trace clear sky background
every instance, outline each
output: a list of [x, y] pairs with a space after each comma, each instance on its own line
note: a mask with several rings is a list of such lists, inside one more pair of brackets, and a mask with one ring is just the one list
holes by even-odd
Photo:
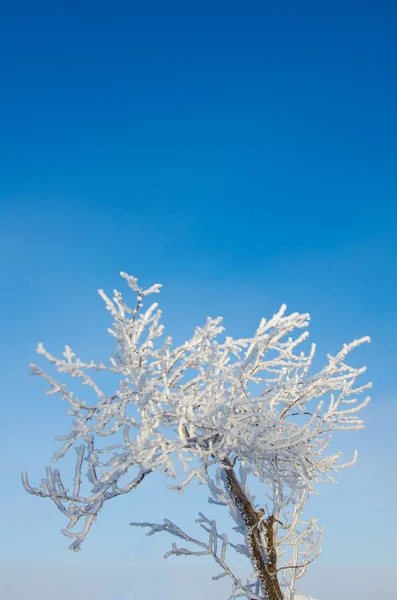
[[107, 359], [113, 347], [106, 330], [110, 321], [96, 290], [127, 289], [117, 273], [122, 269], [138, 277], [143, 285], [164, 283], [160, 299], [167, 330], [179, 343], [209, 316], [223, 315], [230, 335], [250, 335], [262, 316], [271, 316], [283, 301], [292, 310], [312, 313], [311, 338], [318, 343], [317, 365], [324, 363], [326, 352], [336, 353], [342, 343], [369, 334], [374, 342], [351, 355], [354, 365], [368, 365], [368, 378], [374, 382], [373, 402], [365, 411], [366, 431], [341, 435], [336, 442], [349, 458], [354, 447], [360, 449], [357, 467], [339, 474], [340, 486], [325, 485], [310, 506], [325, 527], [322, 559], [312, 566], [301, 590], [321, 600], [370, 600], [392, 596], [396, 558], [395, 537], [397, 377], [396, 373], [397, 63], [397, 9], [394, 1], [210, 1], [31, 1], [3, 0], [0, 4], [0, 213], [2, 417], [0, 425], [2, 468], [0, 567], [6, 599], [74, 600], [185, 600], [196, 600], [226, 598], [227, 582], [210, 582], [218, 569], [203, 559], [161, 558], [173, 540], [162, 537], [145, 538], [144, 532], [127, 527], [131, 520], [160, 520], [165, 516], [189, 527], [199, 510], [206, 510], [206, 491], [193, 487], [184, 499], [165, 489], [160, 478], [105, 509], [79, 554], [72, 554], [60, 530], [66, 523], [53, 504], [27, 495], [20, 486], [20, 472], [26, 469], [37, 486], [57, 444], [52, 437], [69, 430], [65, 404], [44, 394], [45, 384], [27, 375], [38, 340], [56, 354], [68, 343], [82, 359]]

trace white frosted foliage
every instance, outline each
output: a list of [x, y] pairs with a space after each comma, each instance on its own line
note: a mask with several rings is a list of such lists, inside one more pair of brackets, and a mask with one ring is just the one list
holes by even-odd
[[[61, 374], [67, 374], [92, 390], [97, 399], [93, 405], [36, 365], [32, 365], [32, 374], [42, 376], [49, 384], [48, 394], [59, 395], [70, 404], [69, 414], [74, 418], [69, 432], [56, 438], [63, 443], [52, 459], [54, 463], [73, 451], [76, 462], [74, 477], [66, 488], [59, 469], [48, 467], [39, 488], [31, 487], [26, 472], [21, 475], [27, 492], [52, 500], [69, 521], [63, 533], [72, 539], [71, 549], [78, 551], [105, 502], [116, 496], [130, 492], [158, 469], [167, 477], [177, 480], [169, 487], [180, 492], [193, 480], [208, 485], [211, 503], [228, 509], [234, 522], [233, 535], [241, 538], [235, 542], [227, 534], [218, 532], [216, 521], [201, 513], [198, 522], [207, 537], [203, 540], [191, 537], [172, 522], [133, 524], [149, 528], [149, 535], [164, 531], [187, 543], [188, 548], [174, 544], [166, 555], [210, 555], [219, 568], [213, 579], [228, 577], [232, 583], [231, 598], [299, 600], [296, 581], [304, 575], [309, 564], [319, 555], [322, 532], [315, 519], [306, 519], [303, 514], [316, 483], [334, 479], [333, 472], [354, 463], [356, 454], [350, 462], [342, 463], [340, 453], [327, 453], [333, 431], [359, 430], [364, 425], [358, 413], [370, 399], [357, 399], [371, 384], [355, 383], [366, 368], [352, 368], [344, 362], [349, 352], [370, 339], [366, 337], [344, 345], [336, 356], [328, 355], [326, 366], [316, 373], [309, 372], [315, 352], [314, 344], [305, 352], [300, 350], [308, 335], [309, 314], [287, 313], [285, 304], [268, 322], [263, 318], [252, 337], [237, 339], [223, 335], [222, 318], [209, 319], [182, 345], [173, 348], [171, 337], [163, 338], [163, 328], [157, 302], [145, 308], [146, 298], [160, 289], [158, 284], [143, 291], [134, 277], [120, 273], [138, 297], [134, 308], [130, 308], [117, 290], [111, 300], [102, 290], [98, 291], [113, 319], [110, 331], [117, 347], [107, 363], [82, 362], [67, 345], [61, 358], [55, 358], [39, 343], [37, 351]], [[237, 552], [250, 560], [254, 571], [249, 581], [244, 581], [232, 572], [227, 562], [227, 551]], [[95, 381], [95, 373], [103, 371], [114, 376], [114, 392], [108, 396]], [[262, 486], [262, 496], [254, 500], [249, 488], [255, 478]], [[85, 495], [81, 490], [83, 473], [91, 491]], [[185, 475], [179, 479], [180, 465]]]

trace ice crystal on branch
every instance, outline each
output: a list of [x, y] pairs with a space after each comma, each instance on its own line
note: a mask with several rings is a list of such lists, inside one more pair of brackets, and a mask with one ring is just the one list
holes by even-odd
[[[209, 486], [212, 503], [227, 507], [235, 524], [235, 532], [243, 536], [243, 543], [232, 544], [225, 534], [218, 534], [216, 523], [201, 515], [200, 524], [210, 536], [208, 543], [190, 537], [169, 521], [161, 525], [146, 523], [140, 525], [151, 527], [150, 533], [165, 531], [201, 547], [199, 553], [174, 546], [169, 554], [210, 554], [232, 582], [232, 597], [263, 598], [270, 600], [294, 600], [296, 581], [306, 573], [308, 564], [319, 555], [322, 532], [315, 520], [302, 518], [304, 510], [317, 482], [333, 479], [332, 472], [354, 463], [340, 463], [340, 454], [326, 454], [333, 431], [360, 429], [364, 425], [358, 414], [370, 399], [359, 401], [357, 397], [371, 385], [358, 385], [356, 380], [365, 370], [350, 367], [344, 362], [349, 352], [370, 338], [362, 338], [344, 346], [336, 356], [328, 355], [328, 362], [320, 372], [309, 374], [315, 350], [314, 344], [307, 353], [298, 349], [308, 336], [309, 314], [287, 314], [285, 305], [268, 321], [262, 319], [253, 337], [237, 339], [223, 335], [222, 318], [208, 319], [204, 326], [197, 327], [191, 339], [174, 348], [170, 337], [163, 338], [163, 328], [157, 303], [143, 307], [148, 295], [159, 292], [160, 284], [143, 291], [134, 277], [121, 273], [137, 297], [135, 308], [130, 308], [116, 289], [111, 300], [102, 290], [98, 291], [113, 319], [109, 332], [115, 338], [116, 348], [108, 363], [82, 362], [67, 345], [62, 358], [55, 358], [39, 343], [37, 351], [61, 374], [66, 374], [90, 388], [97, 398], [96, 404], [89, 404], [36, 365], [32, 365], [32, 374], [42, 376], [49, 384], [48, 394], [58, 394], [69, 403], [73, 422], [69, 432], [56, 438], [63, 443], [51, 460], [58, 461], [74, 448], [76, 455], [75, 473], [70, 488], [65, 486], [59, 470], [48, 467], [39, 488], [30, 487], [26, 472], [21, 475], [28, 493], [51, 499], [69, 520], [64, 534], [73, 539], [71, 549], [78, 550], [104, 503], [114, 497], [131, 491], [158, 468], [166, 477], [177, 478], [177, 466], [181, 465], [185, 476], [170, 487], [180, 492], [195, 478]], [[226, 550], [229, 546], [249, 559], [254, 569], [253, 579], [245, 584], [231, 572], [225, 561]], [[106, 372], [114, 375], [114, 393], [108, 396], [95, 381], [95, 372]], [[261, 504], [257, 506], [249, 489], [249, 479], [255, 478], [264, 486]], [[92, 490], [88, 495], [81, 492], [83, 470]], [[119, 442], [103, 446], [101, 439], [113, 436]]]

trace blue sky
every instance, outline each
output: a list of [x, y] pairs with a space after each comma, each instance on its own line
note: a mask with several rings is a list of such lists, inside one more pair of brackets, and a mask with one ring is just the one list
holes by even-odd
[[[301, 588], [321, 600], [370, 600], [381, 579], [385, 595], [392, 591], [390, 568], [396, 558], [392, 533], [396, 523], [392, 508], [396, 463], [393, 439], [396, 429], [396, 252], [397, 66], [395, 27], [397, 12], [393, 2], [232, 2], [139, 2], [3, 1], [0, 22], [0, 238], [3, 392], [3, 419], [0, 425], [7, 493], [2, 495], [2, 530], [8, 541], [1, 551], [1, 568], [7, 569], [7, 596], [21, 600], [29, 593], [44, 600], [70, 595], [70, 579], [81, 587], [75, 600], [83, 599], [88, 590], [99, 600], [127, 600], [137, 592], [157, 600], [162, 577], [168, 591], [160, 594], [164, 599], [184, 599], [182, 581], [193, 581], [191, 600], [218, 598], [223, 584], [209, 582], [213, 566], [161, 558], [171, 541], [144, 537], [142, 532], [128, 527], [129, 520], [172, 518], [189, 524], [207, 497], [201, 490], [190, 491], [186, 504], [170, 492], [163, 495], [161, 481], [105, 511], [80, 555], [71, 554], [59, 529], [65, 524], [55, 508], [22, 492], [18, 473], [26, 468], [38, 484], [55, 446], [53, 436], [68, 428], [64, 404], [44, 394], [44, 385], [26, 374], [39, 340], [56, 354], [67, 343], [83, 358], [106, 359], [113, 347], [105, 329], [110, 323], [96, 290], [126, 289], [117, 273], [122, 269], [138, 277], [144, 285], [164, 283], [160, 300], [167, 329], [179, 342], [209, 315], [223, 315], [230, 335], [248, 335], [262, 316], [269, 316], [285, 301], [290, 309], [312, 314], [311, 338], [318, 343], [318, 365], [344, 342], [368, 334], [374, 342], [351, 356], [354, 364], [367, 364], [369, 378], [374, 382], [373, 403], [366, 410], [367, 430], [339, 438], [342, 450], [360, 449], [358, 467], [340, 475], [341, 485], [324, 487], [312, 508], [325, 527], [324, 554]], [[153, 583], [152, 563], [160, 574]], [[64, 592], [56, 588], [66, 575]]]

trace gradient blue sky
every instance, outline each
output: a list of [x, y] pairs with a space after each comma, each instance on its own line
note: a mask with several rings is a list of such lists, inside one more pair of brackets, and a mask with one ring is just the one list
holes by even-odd
[[83, 359], [106, 359], [113, 347], [105, 329], [110, 321], [95, 290], [126, 289], [118, 273], [122, 269], [138, 277], [144, 285], [164, 283], [160, 300], [168, 332], [180, 341], [208, 316], [223, 315], [230, 335], [248, 335], [262, 316], [269, 316], [285, 301], [291, 311], [309, 311], [312, 316], [311, 336], [318, 344], [317, 364], [347, 341], [369, 333], [374, 343], [355, 352], [353, 364], [368, 364], [368, 377], [374, 381], [373, 402], [366, 410], [367, 430], [338, 437], [342, 450], [360, 449], [357, 468], [340, 474], [341, 486], [326, 486], [311, 505], [325, 527], [322, 559], [312, 569], [301, 589], [321, 600], [367, 600], [392, 594], [395, 563], [396, 425], [396, 283], [397, 99], [396, 6], [394, 2], [235, 1], [137, 2], [2, 0], [0, 14], [0, 228], [3, 413], [0, 429], [5, 487], [1, 497], [3, 542], [0, 563], [8, 599], [66, 600], [73, 591], [75, 600], [128, 600], [144, 595], [147, 600], [182, 600], [184, 583], [192, 582], [189, 600], [221, 598], [226, 584], [209, 580], [218, 571], [210, 564], [182, 558], [161, 559], [172, 540], [149, 538], [127, 526], [130, 520], [156, 520], [166, 516], [187, 526], [208, 497], [201, 488], [189, 490], [186, 500], [164, 490], [160, 479], [104, 510], [81, 553], [73, 555], [59, 529], [65, 524], [53, 505], [24, 494], [18, 476], [26, 468], [37, 484], [56, 445], [52, 437], [68, 429], [64, 403], [43, 394], [45, 386], [26, 375], [39, 340], [56, 354], [68, 343]]

